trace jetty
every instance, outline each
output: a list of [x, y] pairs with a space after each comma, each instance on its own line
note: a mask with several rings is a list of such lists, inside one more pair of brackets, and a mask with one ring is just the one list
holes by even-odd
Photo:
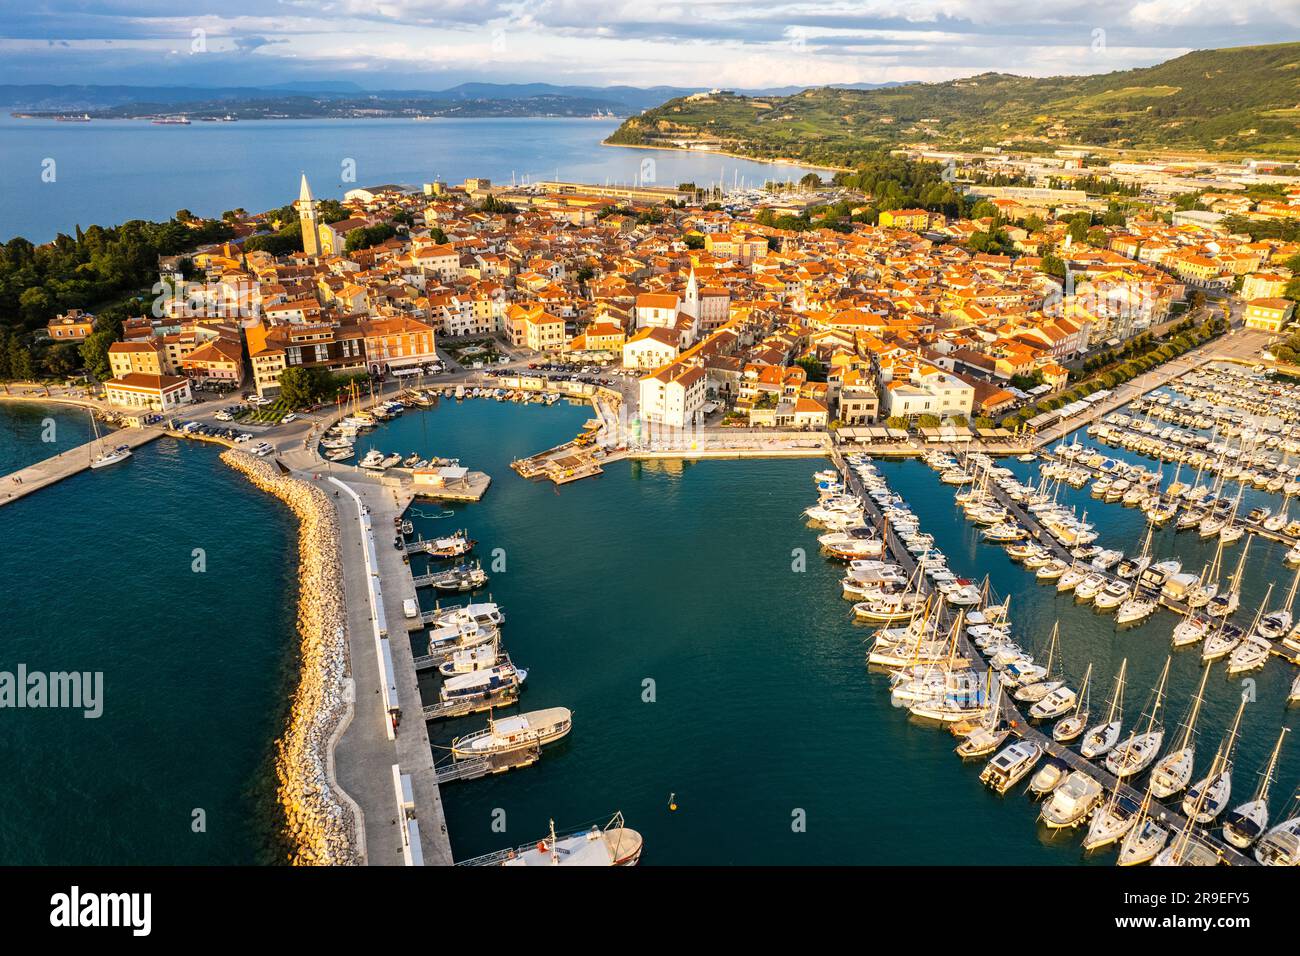
[[134, 450], [162, 436], [165, 430], [157, 425], [116, 431], [99, 440], [94, 440], [10, 473], [0, 480], [0, 505], [11, 504], [41, 489], [89, 469], [97, 449], [124, 445]]
[[[1103, 768], [1045, 734], [1030, 723], [1006, 689], [1001, 688], [1000, 712], [1015, 736], [1038, 745], [1045, 755], [1061, 759], [1070, 769], [1085, 773], [1109, 790], [1117, 785], [1115, 777]], [[865, 511], [881, 530], [886, 551], [911, 579], [917, 572], [916, 560], [885, 520], [883, 513], [868, 494], [857, 474], [837, 452], [831, 458], [847, 486], [863, 503]], [[1192, 841], [1215, 855], [1223, 863], [1236, 866], [1256, 866], [1254, 859], [1241, 853], [1205, 829], [1198, 827], [1193, 830]], [[1181, 814], [1153, 800], [1151, 816], [1174, 835], [1186, 825], [1186, 819]], [[962, 630], [958, 637], [958, 650], [961, 656], [972, 662], [986, 662], [983, 655]], [[1118, 784], [1120, 795], [1140, 805], [1145, 795], [1122, 781]], [[940, 628], [952, 628], [954, 616], [953, 610], [945, 603], [939, 624]], [[934, 593], [927, 583], [921, 586]]]

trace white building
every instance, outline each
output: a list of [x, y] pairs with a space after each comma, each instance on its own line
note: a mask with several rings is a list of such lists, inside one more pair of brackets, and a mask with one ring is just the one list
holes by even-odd
[[167, 412], [191, 401], [190, 381], [182, 377], [135, 372], [105, 381], [105, 387], [108, 401], [114, 405], [130, 408], [145, 408], [161, 412]]
[[662, 368], [656, 373], [641, 379], [639, 385], [639, 405], [641, 418], [649, 422], [675, 428], [684, 428], [702, 422], [706, 395], [706, 375], [703, 368], [673, 363]]
[[650, 327], [642, 329], [636, 333], [623, 345], [622, 354], [623, 367], [631, 369], [651, 369], [658, 368], [676, 359], [679, 351], [680, 336], [675, 330], [668, 328]]

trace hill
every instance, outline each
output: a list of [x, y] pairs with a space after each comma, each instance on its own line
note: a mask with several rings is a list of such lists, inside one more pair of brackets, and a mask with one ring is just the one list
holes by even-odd
[[1296, 158], [1300, 153], [1300, 42], [1193, 52], [1152, 67], [1094, 75], [1034, 78], [992, 73], [939, 83], [916, 83], [878, 89], [814, 88], [784, 97], [744, 96], [728, 93], [676, 98], [626, 121], [607, 141], [614, 144], [676, 146], [703, 145], [760, 158], [787, 158], [828, 165], [853, 165], [883, 147], [907, 143], [966, 148], [1002, 144], [1032, 151], [1072, 143], [1115, 148], [1146, 147]]

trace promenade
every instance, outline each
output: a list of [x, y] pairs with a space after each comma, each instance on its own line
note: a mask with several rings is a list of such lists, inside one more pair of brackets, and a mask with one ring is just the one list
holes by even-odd
[[0, 478], [0, 506], [13, 503], [41, 489], [89, 469], [98, 447], [111, 448], [123, 445], [135, 449], [156, 439], [165, 433], [158, 425], [149, 427], [126, 429], [112, 433], [99, 441], [93, 441], [57, 454]]

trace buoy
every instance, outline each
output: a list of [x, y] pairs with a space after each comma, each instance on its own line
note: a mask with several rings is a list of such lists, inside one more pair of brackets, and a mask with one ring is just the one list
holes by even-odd
[[675, 798], [675, 793], [671, 793], [669, 801], [669, 807], [670, 811], [676, 811], [678, 807]]

